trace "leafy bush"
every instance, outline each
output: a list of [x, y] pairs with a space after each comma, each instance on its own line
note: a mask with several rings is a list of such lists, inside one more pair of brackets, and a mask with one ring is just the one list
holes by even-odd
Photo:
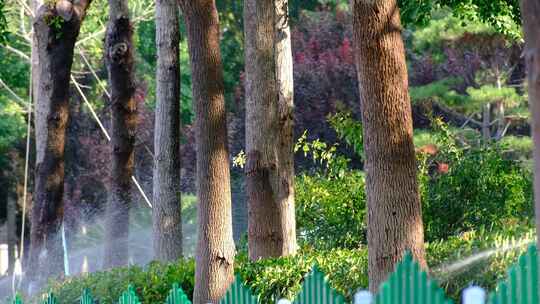
[[70, 277], [63, 281], [56, 281], [50, 282], [47, 289], [52, 291], [62, 303], [76, 303], [82, 292], [85, 288], [89, 289], [94, 297], [104, 303], [116, 303], [121, 293], [127, 290], [128, 285], [132, 284], [136, 289], [136, 291], [142, 303], [164, 303], [168, 292], [173, 283], [179, 283], [190, 299], [193, 293], [194, 282], [195, 264], [191, 258], [186, 260], [181, 260], [175, 263], [165, 264], [157, 262], [153, 262], [145, 267], [133, 266], [120, 268], [116, 268], [110, 271], [97, 272], [75, 277]]
[[261, 260], [253, 263], [248, 261], [245, 255], [238, 257], [237, 271], [254, 293], [260, 297], [261, 303], [275, 303], [277, 299], [284, 297], [292, 300], [300, 290], [303, 278], [311, 269], [314, 264], [326, 274], [331, 286], [350, 300], [355, 291], [359, 288], [367, 288], [368, 284], [367, 275], [367, 253], [366, 249], [350, 250], [335, 249], [327, 251], [314, 251], [302, 252], [295, 256]]
[[365, 235], [367, 227], [366, 222], [366, 210], [363, 172], [358, 171], [347, 171], [344, 175], [333, 178], [318, 174], [314, 175], [302, 175], [296, 178], [295, 187], [296, 219], [299, 239], [306, 245], [319, 249], [342, 248], [357, 248], [366, 241]]
[[513, 159], [521, 160], [524, 161], [532, 159], [533, 147], [533, 142], [531, 137], [527, 136], [516, 136], [508, 135], [501, 138], [500, 142], [506, 155], [509, 155]]
[[440, 149], [440, 153], [427, 162], [438, 165], [436, 172], [428, 172], [426, 168], [421, 168], [422, 173], [420, 178], [423, 206], [424, 227], [427, 240], [443, 239], [463, 232], [482, 227], [489, 227], [500, 228], [517, 223], [528, 224], [533, 217], [532, 192], [532, 176], [516, 161], [504, 158], [501, 148], [497, 144], [477, 146], [469, 146], [465, 143], [459, 144], [456, 138], [447, 127], [436, 119], [435, 124], [439, 130], [437, 143]]

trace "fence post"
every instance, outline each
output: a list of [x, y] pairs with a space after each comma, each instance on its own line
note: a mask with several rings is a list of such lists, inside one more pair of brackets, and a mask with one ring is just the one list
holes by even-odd
[[281, 300], [280, 298], [277, 302], [277, 304], [291, 304], [291, 301], [287, 299], [283, 298]]
[[463, 291], [463, 304], [485, 304], [486, 298], [486, 292], [480, 287], [476, 286], [472, 286], [467, 288]]
[[356, 292], [354, 296], [354, 304], [371, 304], [373, 300], [373, 296], [372, 295], [369, 291], [365, 290], [360, 290]]

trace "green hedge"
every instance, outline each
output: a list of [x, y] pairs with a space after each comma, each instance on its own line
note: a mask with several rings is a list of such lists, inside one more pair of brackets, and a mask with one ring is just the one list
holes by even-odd
[[[496, 282], [504, 277], [506, 270], [526, 248], [527, 244], [534, 238], [532, 229], [514, 228], [497, 232], [482, 230], [465, 233], [442, 242], [429, 243], [426, 247], [428, 263], [431, 270], [431, 275], [437, 279], [450, 297], [457, 300], [462, 289], [473, 282], [491, 290], [495, 288]], [[316, 264], [327, 274], [331, 286], [344, 295], [350, 300], [355, 290], [368, 287], [367, 272], [367, 252], [365, 248], [359, 249], [344, 249], [324, 251], [303, 251], [296, 256], [249, 262], [244, 252], [237, 255], [236, 270], [256, 295], [260, 296], [262, 303], [275, 303], [274, 295], [292, 299], [300, 289], [303, 276]], [[75, 303], [83, 288], [90, 288], [93, 294], [104, 303], [112, 303], [129, 284], [134, 284], [143, 303], [162, 303], [173, 282], [179, 282], [190, 298], [193, 291], [194, 263], [191, 259], [165, 265], [155, 262], [144, 268], [138, 267], [120, 268], [107, 272], [100, 272], [72, 278], [59, 282], [51, 282], [48, 290], [52, 290], [63, 303]], [[462, 263], [468, 259], [471, 263]], [[460, 269], [460, 264], [466, 265]]]
[[70, 277], [62, 281], [51, 281], [46, 291], [53, 291], [61, 303], [78, 303], [78, 299], [85, 288], [90, 289], [92, 295], [102, 303], [115, 303], [119, 297], [127, 288], [131, 283], [135, 287], [138, 295], [142, 303], [164, 303], [167, 295], [173, 283], [179, 283], [181, 287], [191, 299], [193, 292], [194, 283], [195, 263], [191, 258], [174, 263], [164, 264], [157, 262], [153, 262], [145, 267], [134, 266], [118, 268], [108, 271], [97, 272], [74, 277]]

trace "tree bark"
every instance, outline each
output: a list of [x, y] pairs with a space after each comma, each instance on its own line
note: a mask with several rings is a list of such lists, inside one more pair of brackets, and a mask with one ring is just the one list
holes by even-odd
[[426, 268], [422, 217], [416, 170], [416, 162], [412, 134], [412, 117], [410, 99], [408, 93], [408, 82], [404, 48], [401, 33], [399, 10], [395, 0], [380, 1], [362, 0], [353, 0], [353, 26], [357, 69], [362, 107], [362, 119], [364, 134], [366, 185], [368, 208], [368, 269], [370, 290], [375, 291], [402, 258], [405, 251], [410, 251], [422, 267]]
[[180, 182], [180, 99], [179, 30], [178, 7], [175, 0], [156, 0], [156, 40], [157, 50], [156, 97], [157, 103], [155, 113], [154, 154], [153, 197], [153, 227], [154, 249], [155, 258], [164, 261], [176, 260], [182, 256], [182, 232]]
[[180, 0], [186, 24], [192, 73], [192, 86], [194, 103], [197, 155], [197, 173], [198, 219], [199, 223], [194, 297], [194, 304], [217, 303], [233, 280], [233, 265], [235, 252], [232, 229], [230, 174], [223, 78], [220, 48], [220, 35], [218, 14], [214, 0]]
[[[532, 119], [532, 135], [534, 143], [534, 192], [536, 211], [536, 223], [537, 235], [540, 236], [540, 5], [539, 1], [533, 0], [521, 0], [521, 8], [523, 23], [523, 27], [525, 39], [525, 47], [524, 51], [527, 75], [529, 103]], [[537, 238], [538, 248], [540, 248], [540, 237]]]
[[131, 192], [131, 178], [133, 174], [134, 162], [134, 145], [137, 120], [136, 113], [136, 102], [134, 98], [135, 88], [133, 69], [133, 56], [132, 29], [127, 0], [109, 0], [109, 19], [106, 36], [105, 47], [105, 56], [111, 93], [110, 101], [112, 122], [111, 135], [112, 153], [111, 186], [106, 211], [106, 235], [104, 261], [104, 268], [126, 265], [128, 261], [129, 211], [132, 203]]
[[248, 231], [249, 255], [251, 260], [296, 254], [296, 241], [294, 199], [293, 116], [293, 86], [292, 57], [287, 0], [245, 0], [244, 5], [246, 80], [246, 148], [247, 152], [246, 175], [248, 206]]
[[33, 25], [39, 65], [37, 69], [36, 100], [36, 167], [35, 200], [32, 207], [31, 243], [29, 269], [33, 269], [32, 273], [36, 274], [40, 273], [45, 277], [62, 273], [63, 257], [59, 230], [62, 223], [63, 211], [64, 159], [66, 128], [69, 116], [68, 108], [70, 76], [73, 59], [73, 49], [90, 0], [82, 0], [73, 4], [65, 0], [60, 0], [52, 3], [41, 4], [37, 10]]

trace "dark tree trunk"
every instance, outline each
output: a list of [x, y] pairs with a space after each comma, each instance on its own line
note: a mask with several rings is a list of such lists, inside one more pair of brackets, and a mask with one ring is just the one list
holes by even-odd
[[296, 254], [296, 237], [294, 199], [293, 114], [293, 88], [292, 59], [287, 0], [244, 0], [246, 81], [246, 148], [247, 152], [246, 175], [248, 206], [248, 231], [249, 255], [251, 260]]
[[32, 273], [36, 274], [40, 273], [45, 277], [62, 273], [63, 257], [59, 230], [62, 223], [63, 213], [64, 158], [66, 136], [66, 127], [69, 116], [69, 88], [74, 46], [79, 33], [80, 27], [90, 0], [82, 0], [74, 4], [65, 0], [55, 2], [55, 7], [45, 4], [41, 5], [37, 10], [34, 22], [34, 29], [37, 53], [39, 65], [36, 72], [38, 83], [34, 87], [38, 89], [35, 94], [36, 100], [36, 169], [35, 198], [32, 209], [31, 238], [29, 269], [33, 269]]
[[525, 38], [525, 47], [524, 52], [527, 72], [529, 103], [532, 119], [532, 135], [534, 143], [534, 160], [535, 164], [534, 175], [534, 192], [536, 211], [536, 225], [538, 240], [538, 248], [540, 248], [540, 3], [536, 0], [521, 0], [521, 8]]
[[137, 120], [136, 113], [136, 102], [134, 98], [135, 88], [133, 69], [133, 54], [132, 29], [127, 0], [109, 0], [109, 20], [107, 30], [105, 46], [105, 56], [111, 93], [110, 99], [112, 122], [111, 135], [112, 153], [111, 186], [106, 211], [106, 235], [104, 259], [104, 268], [126, 265], [128, 261], [129, 211], [132, 203], [131, 192], [131, 187], [134, 164], [134, 145]]
[[369, 280], [370, 290], [375, 291], [402, 258], [405, 251], [410, 251], [422, 267], [426, 267], [421, 209], [417, 178], [417, 169], [412, 134], [412, 118], [411, 107], [408, 91], [408, 82], [404, 48], [401, 36], [401, 27], [398, 7], [395, 0], [378, 1], [364, 0], [353, 0], [353, 27], [357, 68], [362, 108], [362, 116], [364, 139], [367, 201], [368, 205], [368, 248]]
[[227, 136], [226, 113], [220, 47], [220, 36], [218, 14], [214, 0], [180, 0], [186, 24], [191, 62], [195, 118], [197, 149], [197, 194], [199, 203], [198, 214], [199, 223], [194, 297], [194, 304], [217, 303], [233, 280], [233, 266], [235, 251], [232, 232], [231, 197], [229, 159]]
[[155, 113], [154, 154], [153, 195], [153, 227], [154, 253], [156, 258], [163, 261], [175, 260], [182, 256], [182, 231], [180, 185], [180, 98], [179, 31], [178, 6], [176, 0], [156, 0], [156, 40], [157, 50], [156, 95], [157, 103]]

